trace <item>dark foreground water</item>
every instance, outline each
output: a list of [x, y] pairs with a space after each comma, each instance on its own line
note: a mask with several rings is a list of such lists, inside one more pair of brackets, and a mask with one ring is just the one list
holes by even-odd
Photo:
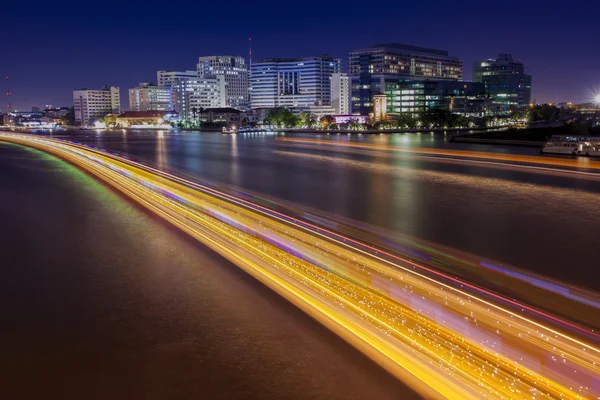
[[69, 165], [37, 151], [0, 143], [0, 396], [5, 399], [410, 399], [416, 396], [400, 383], [331, 333], [229, 263]]

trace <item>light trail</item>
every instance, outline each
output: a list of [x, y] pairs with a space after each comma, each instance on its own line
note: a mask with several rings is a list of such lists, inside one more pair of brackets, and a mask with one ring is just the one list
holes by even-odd
[[[491, 168], [496, 168], [506, 170], [508, 169], [517, 171], [546, 174], [551, 174], [557, 176], [576, 176], [589, 179], [600, 180], [600, 173], [596, 172], [590, 172], [559, 168], [546, 167], [539, 165], [531, 165], [519, 164], [481, 159], [471, 159], [463, 157], [440, 156], [423, 154], [419, 155], [412, 154], [413, 159], [426, 160], [451, 164], [471, 164], [482, 165]], [[391, 149], [384, 151], [373, 149], [335, 148], [326, 148], [335, 150], [336, 154], [341, 152], [349, 154], [367, 155], [373, 157], [388, 158], [393, 157], [394, 153]], [[320, 150], [324, 149], [317, 144], [304, 144], [298, 143], [294, 145], [294, 149], [299, 148], [304, 148], [314, 150]], [[482, 153], [485, 154], [495, 154], [493, 153]], [[582, 167], [586, 168], [585, 163]], [[324, 142], [319, 141], [320, 144]]]
[[[211, 187], [176, 176], [164, 172], [144, 164], [144, 167], [161, 176], [210, 193], [218, 197], [252, 209], [256, 211], [263, 212], [267, 215], [295, 225], [300, 228], [307, 228], [332, 239], [337, 240], [340, 245], [352, 244], [361, 247], [357, 251], [364, 251], [365, 249], [373, 254], [380, 254], [390, 258], [410, 265], [426, 273], [432, 274], [449, 281], [463, 288], [467, 288], [494, 299], [513, 306], [520, 310], [526, 310], [531, 313], [570, 328], [585, 335], [600, 339], [600, 335], [592, 330], [588, 330], [525, 304], [517, 302], [513, 299], [485, 289], [480, 285], [476, 285], [439, 271], [440, 266], [436, 265], [438, 269], [425, 266], [384, 250], [342, 235], [336, 232], [287, 215], [217, 190]], [[586, 325], [590, 323], [589, 319], [599, 310], [590, 311], [585, 309], [577, 309], [577, 315], [573, 314], [572, 304], [564, 300], [569, 299], [597, 308], [600, 303], [600, 297], [577, 288], [562, 284], [560, 285], [544, 277], [545, 289], [544, 296], [534, 297], [530, 294], [529, 299], [532, 303], [544, 305], [552, 304], [554, 308], [560, 307], [563, 314], [573, 318], [577, 317], [580, 324], [583, 320]], [[549, 303], [548, 290], [561, 295], [560, 303], [553, 302]], [[501, 280], [497, 274], [489, 276], [485, 283], [494, 285]], [[514, 293], [514, 278], [510, 283], [510, 288], [503, 287], [502, 290]], [[534, 278], [530, 272], [530, 277], [519, 280], [541, 282], [540, 278]], [[459, 273], [456, 267], [460, 265], [454, 261], [452, 274]], [[512, 274], [505, 268], [500, 274], [509, 276]], [[533, 288], [529, 284], [524, 290], [531, 293]], [[478, 262], [478, 266], [493, 270], [485, 265]], [[548, 287], [554, 287], [558, 290], [549, 290]], [[518, 271], [513, 269], [513, 277]], [[480, 270], [477, 275], [482, 275]], [[521, 272], [521, 278], [525, 275]], [[95, 146], [91, 148], [98, 150]]]
[[[445, 149], [423, 148], [413, 148], [393, 146], [381, 144], [375, 144], [313, 139], [289, 138], [277, 138], [276, 140], [282, 143], [319, 145], [325, 147], [336, 148], [352, 148], [391, 152], [411, 153], [422, 155], [431, 155], [449, 157], [460, 157], [481, 160], [490, 160], [521, 163], [526, 164], [549, 165], [576, 168], [600, 169], [600, 161], [583, 158], [572, 159], [564, 158], [558, 158], [512, 154], [506, 154], [460, 150]], [[508, 164], [513, 166], [516, 164]]]
[[598, 399], [600, 395], [600, 353], [597, 340], [573, 338], [552, 321], [542, 323], [503, 305], [507, 299], [490, 300], [449, 284], [453, 278], [432, 270], [429, 276], [423, 273], [425, 267], [388, 253], [394, 261], [384, 258], [381, 250], [267, 209], [192, 182], [188, 183], [146, 166], [100, 151], [66, 142], [32, 136], [0, 133], [0, 139], [34, 147], [61, 157], [105, 181], [233, 262], [324, 324], [428, 398], [449, 398], [462, 399], [489, 398], [508, 399], [515, 398]]

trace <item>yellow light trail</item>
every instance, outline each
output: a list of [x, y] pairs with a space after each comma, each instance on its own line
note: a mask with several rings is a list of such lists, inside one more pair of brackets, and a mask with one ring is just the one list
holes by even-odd
[[374, 253], [253, 208], [242, 202], [184, 184], [176, 178], [120, 157], [71, 143], [32, 136], [0, 133], [0, 139], [37, 148], [63, 158], [103, 180], [189, 234], [237, 265], [315, 318], [428, 398], [476, 399], [550, 398], [557, 399], [598, 399], [600, 394], [600, 350], [593, 340], [574, 337], [553, 324], [532, 319], [518, 312], [440, 280], [421, 274], [409, 265], [389, 261]]
[[384, 144], [357, 143], [355, 142], [344, 142], [328, 140], [293, 138], [277, 138], [280, 143], [317, 145], [332, 148], [352, 148], [379, 151], [392, 152], [410, 153], [422, 155], [430, 155], [452, 157], [467, 157], [472, 159], [501, 161], [528, 164], [546, 165], [577, 168], [600, 169], [600, 161], [583, 158], [571, 159], [573, 158], [558, 158], [512, 154], [506, 154], [448, 149], [422, 148], [413, 148], [393, 146]]

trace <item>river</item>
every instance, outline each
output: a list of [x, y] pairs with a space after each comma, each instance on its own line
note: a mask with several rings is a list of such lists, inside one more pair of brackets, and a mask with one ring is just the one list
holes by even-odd
[[2, 275], [0, 282], [0, 352], [2, 356], [2, 395], [8, 399], [252, 399], [378, 399], [417, 398], [403, 384], [316, 322], [234, 266], [97, 181], [66, 163], [36, 150], [0, 143], [0, 243]]
[[[233, 266], [70, 165], [42, 153], [12, 145], [0, 144], [0, 210], [3, 271], [0, 293], [4, 329], [0, 331], [8, 394], [13, 398], [38, 398], [50, 393], [64, 399], [125, 398], [255, 398], [258, 392], [263, 399], [384, 399], [416, 397], [406, 387], [341, 340]], [[596, 249], [600, 217], [600, 179], [408, 152], [363, 151], [359, 148], [310, 145], [281, 139], [315, 139], [314, 135], [221, 134], [192, 132], [105, 132], [81, 131], [59, 136], [127, 155], [164, 169], [235, 186], [379, 227], [399, 235], [407, 235], [548, 275], [600, 291], [600, 275], [596, 265]], [[537, 155], [537, 149], [448, 143], [444, 134], [398, 134], [390, 135], [324, 135], [319, 138], [329, 144], [393, 146], [399, 149], [460, 149], [509, 154]]]
[[[310, 147], [283, 141], [281, 135], [251, 134], [229, 135], [193, 132], [108, 132], [80, 131], [71, 134], [69, 138], [120, 153], [127, 153], [165, 169], [174, 170], [247, 189], [387, 229], [397, 234], [404, 234], [547, 275], [600, 291], [600, 271], [595, 267], [597, 238], [600, 234], [599, 179], [564, 175], [537, 170], [521, 169], [405, 153], [353, 153], [321, 146]], [[405, 149], [421, 148], [473, 150], [506, 154], [540, 155], [537, 148], [449, 143], [443, 134], [321, 135], [320, 140], [342, 143], [376, 144]], [[289, 135], [285, 138], [315, 138], [314, 135]]]

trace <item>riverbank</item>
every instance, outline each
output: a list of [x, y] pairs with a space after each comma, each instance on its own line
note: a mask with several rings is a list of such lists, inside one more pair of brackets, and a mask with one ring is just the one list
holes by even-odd
[[388, 129], [367, 129], [363, 130], [345, 129], [321, 129], [299, 128], [272, 128], [268, 130], [264, 128], [258, 128], [254, 129], [250, 128], [245, 128], [244, 131], [239, 133], [264, 133], [268, 132], [273, 133], [303, 133], [326, 134], [370, 134], [413, 133], [428, 133], [432, 132], [436, 133], [451, 132], [472, 132], [507, 129], [509, 126], [499, 126], [492, 128], [485, 127], [463, 128], [423, 128], [401, 129], [396, 128]]

